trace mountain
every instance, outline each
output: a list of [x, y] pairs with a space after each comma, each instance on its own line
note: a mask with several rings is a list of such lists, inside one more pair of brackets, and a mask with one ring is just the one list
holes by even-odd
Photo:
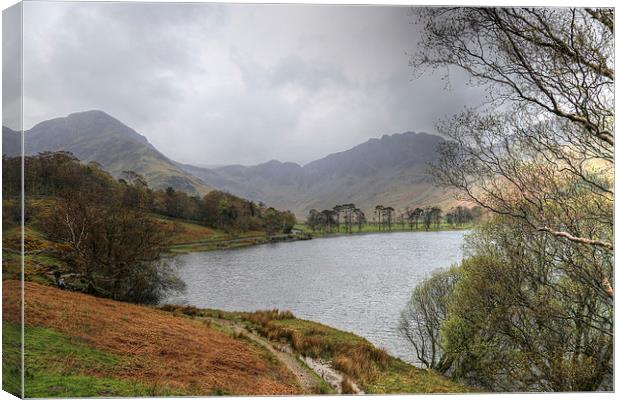
[[[40, 152], [64, 150], [72, 153], [81, 160], [86, 162], [95, 161], [115, 177], [120, 177], [124, 171], [132, 170], [143, 175], [151, 187], [156, 188], [170, 187], [194, 195], [203, 195], [213, 189], [202, 181], [179, 167], [150, 144], [146, 138], [121, 122], [102, 111], [94, 110], [71, 114], [66, 117], [52, 119], [40, 123], [24, 133], [25, 154], [36, 154]], [[3, 126], [3, 154], [16, 155], [20, 150], [15, 151], [13, 131]]]
[[19, 155], [21, 152], [21, 141], [20, 132], [11, 129], [3, 125], [2, 130], [2, 144], [3, 154], [11, 155], [12, 156]]
[[[24, 133], [25, 154], [34, 154], [44, 151], [67, 150], [85, 162], [95, 161], [114, 176], [121, 178], [123, 171], [132, 170], [143, 175], [151, 187], [158, 188], [172, 187], [190, 194], [203, 195], [214, 188], [281, 209], [290, 209], [300, 218], [304, 218], [312, 208], [320, 209], [331, 208], [336, 204], [354, 203], [369, 215], [378, 203], [398, 209], [432, 205], [448, 208], [456, 203], [453, 192], [433, 187], [427, 172], [429, 164], [437, 159], [437, 147], [443, 140], [440, 136], [411, 132], [389, 135], [369, 140], [348, 150], [330, 155], [302, 166], [296, 163], [273, 160], [254, 166], [231, 165], [208, 168], [178, 163], [166, 157], [137, 132], [104, 112], [92, 110], [42, 122]], [[20, 133], [3, 126], [3, 154], [16, 155], [20, 152]]]
[[453, 192], [433, 187], [428, 174], [429, 164], [438, 158], [436, 149], [443, 140], [440, 136], [423, 133], [406, 132], [401, 134], [385, 135], [379, 139], [371, 139], [346, 151], [332, 154], [303, 166], [293, 163], [274, 160], [254, 166], [233, 165], [209, 169], [179, 164], [180, 167], [211, 185], [239, 196], [262, 202], [280, 209], [290, 209], [299, 217], [304, 218], [312, 207], [318, 209], [332, 208], [336, 204], [354, 203], [368, 214], [379, 204], [388, 205], [398, 209], [421, 206], [434, 205], [449, 207], [457, 203]]

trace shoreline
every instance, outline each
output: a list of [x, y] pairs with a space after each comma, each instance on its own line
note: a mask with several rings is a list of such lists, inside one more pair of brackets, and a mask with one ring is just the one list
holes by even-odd
[[461, 227], [443, 227], [438, 229], [424, 230], [395, 229], [388, 231], [379, 231], [339, 232], [317, 233], [303, 231], [303, 234], [283, 234], [270, 237], [264, 236], [240, 237], [235, 237], [231, 239], [197, 241], [195, 242], [179, 243], [169, 246], [169, 254], [173, 255], [186, 254], [196, 252], [206, 252], [222, 250], [231, 250], [268, 244], [332, 238], [344, 236], [369, 235], [374, 234], [411, 233], [425, 233], [442, 232], [467, 231], [472, 229], [473, 225]]
[[[415, 365], [389, 353], [375, 345], [367, 339], [353, 332], [339, 329], [332, 326], [312, 320], [298, 318], [289, 311], [278, 310], [234, 311], [197, 307], [189, 305], [164, 304], [157, 307], [162, 310], [193, 319], [208, 319], [215, 323], [232, 326], [245, 332], [246, 336], [253, 335], [268, 343], [278, 351], [291, 355], [325, 381], [336, 393], [351, 394], [470, 393], [473, 389], [450, 379], [432, 370]], [[345, 379], [352, 387], [352, 391], [344, 391]]]

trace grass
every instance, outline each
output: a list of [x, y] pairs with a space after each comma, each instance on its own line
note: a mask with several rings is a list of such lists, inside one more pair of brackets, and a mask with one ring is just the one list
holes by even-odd
[[267, 242], [267, 236], [265, 232], [259, 231], [235, 232], [227, 232], [223, 230], [210, 228], [192, 221], [152, 214], [153, 216], [163, 224], [174, 228], [169, 249], [170, 253], [176, 253], [199, 252], [250, 246]]
[[257, 317], [250, 315], [249, 320], [254, 323], [259, 322], [259, 331], [275, 340], [286, 340], [298, 353], [314, 357], [319, 357], [332, 361], [332, 365], [338, 370], [355, 380], [366, 393], [382, 394], [393, 393], [438, 393], [465, 392], [469, 389], [431, 371], [417, 368], [391, 356], [383, 350], [376, 348], [368, 341], [356, 335], [313, 322], [292, 318], [278, 318], [266, 321], [264, 313]]
[[[360, 231], [357, 226], [353, 226], [351, 233], [346, 232], [346, 228], [344, 224], [340, 224], [340, 232], [335, 227], [333, 232], [326, 232], [318, 230], [314, 231], [306, 224], [296, 224], [293, 228], [315, 236], [325, 236], [354, 234], [375, 233], [407, 232], [426, 232], [421, 223], [418, 229], [411, 229], [407, 223], [403, 226], [399, 223], [394, 223], [391, 230], [380, 230], [375, 224], [368, 223], [363, 225]], [[448, 224], [444, 221], [440, 225], [439, 227], [430, 227], [429, 232], [443, 231], [464, 230], [472, 229], [473, 225], [472, 223], [456, 226]]]
[[[220, 393], [243, 395], [263, 395], [302, 394], [301, 390], [291, 372], [263, 349], [245, 339], [210, 327], [199, 321], [176, 317], [173, 313], [57, 289], [27, 281], [25, 285], [26, 352], [26, 394], [35, 397], [72, 397], [86, 395], [106, 396], [185, 395], [208, 395]], [[3, 324], [18, 326], [18, 281], [3, 281]], [[18, 335], [8, 329], [5, 343], [12, 344]]]
[[18, 397], [21, 397], [21, 334], [19, 326], [8, 323], [3, 320], [2, 329], [2, 389]]
[[[176, 392], [162, 388], [150, 387], [128, 379], [117, 379], [104, 377], [117, 369], [122, 368], [127, 361], [110, 353], [103, 352], [87, 346], [53, 329], [31, 326], [25, 328], [25, 397], [68, 397], [127, 396], [171, 395]], [[3, 345], [15, 348], [20, 344], [20, 330], [18, 325], [6, 322], [3, 325]], [[19, 367], [15, 368], [14, 360], [4, 360], [3, 369], [9, 371], [2, 377], [18, 384], [20, 380]]]
[[236, 238], [216, 240], [207, 240], [188, 243], [178, 244], [170, 246], [170, 252], [175, 254], [193, 252], [201, 252], [218, 250], [238, 248], [256, 245], [269, 242], [264, 234], [263, 236], [251, 237], [243, 237], [243, 236]]

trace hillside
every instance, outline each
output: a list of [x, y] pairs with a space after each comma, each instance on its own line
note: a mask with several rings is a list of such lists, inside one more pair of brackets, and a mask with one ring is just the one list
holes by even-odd
[[[146, 138], [116, 119], [101, 111], [93, 110], [71, 114], [69, 116], [45, 121], [24, 132], [25, 154], [30, 155], [45, 151], [56, 151], [61, 150], [71, 152], [79, 159], [85, 162], [97, 162], [107, 171], [117, 178], [121, 177], [124, 171], [134, 171], [144, 176], [151, 187], [164, 189], [169, 186], [192, 195], [203, 195], [213, 189], [199, 179], [184, 171], [150, 144]], [[9, 155], [17, 155], [15, 146], [11, 144], [14, 140], [13, 132], [4, 126], [3, 133], [3, 153]]]
[[20, 154], [21, 150], [21, 142], [20, 133], [11, 129], [7, 127], [3, 126], [2, 129], [2, 144], [3, 154], [12, 155], [16, 155]]
[[[249, 341], [234, 337], [230, 331], [151, 308], [123, 303], [68, 291], [64, 291], [30, 282], [25, 282], [26, 349], [26, 397], [135, 396], [244, 394], [264, 395], [303, 394], [294, 376], [264, 349]], [[18, 281], [3, 281], [3, 305], [5, 346], [18, 341], [18, 320], [10, 317], [17, 315]]]
[[428, 175], [429, 164], [437, 159], [437, 147], [443, 141], [441, 137], [424, 133], [405, 132], [401, 134], [385, 135], [379, 139], [371, 139], [346, 151], [332, 154], [303, 166], [288, 162], [271, 161], [251, 167], [237, 165], [227, 166], [210, 169], [179, 165], [185, 170], [211, 185], [249, 199], [260, 201], [278, 208], [290, 209], [303, 219], [312, 208], [318, 209], [331, 208], [337, 204], [354, 203], [368, 213], [378, 204], [389, 205], [399, 210], [409, 206], [418, 207], [437, 205], [447, 208], [456, 204], [453, 192], [434, 187]]

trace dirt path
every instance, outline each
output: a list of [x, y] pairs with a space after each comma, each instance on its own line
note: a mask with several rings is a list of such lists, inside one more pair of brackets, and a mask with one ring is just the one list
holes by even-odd
[[248, 330], [244, 327], [232, 321], [215, 318], [200, 318], [203, 319], [210, 320], [220, 325], [227, 326], [234, 329], [235, 333], [242, 333], [250, 339], [268, 350], [293, 373], [303, 389], [309, 393], [313, 393], [320, 382], [317, 377], [301, 365], [294, 355], [284, 349], [278, 349], [274, 347], [272, 343]]
[[[335, 390], [340, 394], [342, 390], [342, 383], [344, 376], [331, 367], [330, 363], [322, 360], [314, 359], [307, 357], [296, 356], [288, 345], [277, 345], [262, 337], [250, 331], [243, 326], [233, 321], [218, 318], [202, 317], [198, 319], [207, 320], [223, 326], [231, 327], [237, 334], [242, 333], [251, 340], [265, 348], [269, 351], [293, 373], [303, 389], [309, 393], [315, 393], [317, 387], [319, 383], [318, 375]], [[356, 394], [364, 394], [353, 381], [351, 382], [353, 389]], [[315, 371], [316, 375], [309, 371], [309, 369]]]

